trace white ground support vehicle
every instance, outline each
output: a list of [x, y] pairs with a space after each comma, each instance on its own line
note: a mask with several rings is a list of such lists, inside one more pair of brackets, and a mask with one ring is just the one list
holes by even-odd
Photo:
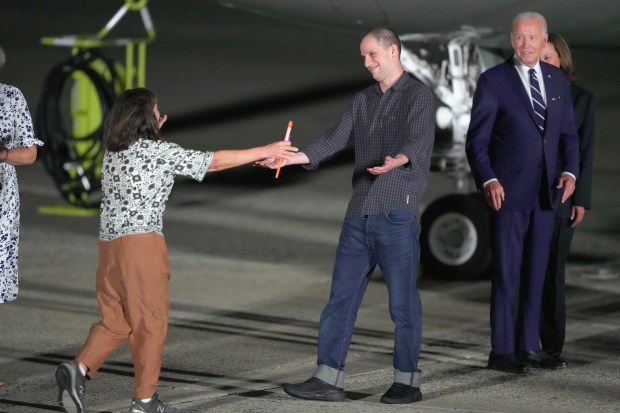
[[428, 276], [462, 280], [479, 278], [487, 274], [491, 263], [488, 228], [488, 209], [480, 194], [475, 190], [465, 152], [465, 142], [476, 83], [480, 73], [503, 60], [499, 55], [477, 45], [483, 36], [490, 34], [489, 30], [464, 26], [461, 30], [443, 34], [409, 34], [401, 36], [402, 44], [401, 61], [405, 69], [417, 77], [433, 91], [437, 99], [436, 118], [436, 138], [431, 166], [432, 170], [447, 174], [454, 180], [454, 192], [435, 200], [426, 207], [422, 215], [421, 250], [421, 260], [424, 267], [424, 274]]

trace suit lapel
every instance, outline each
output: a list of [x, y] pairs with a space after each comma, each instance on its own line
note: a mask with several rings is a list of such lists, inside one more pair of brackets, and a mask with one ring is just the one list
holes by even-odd
[[525, 87], [513, 62], [512, 57], [506, 62], [507, 66], [507, 70], [508, 82], [515, 94], [526, 110], [530, 117], [532, 121], [536, 126], [535, 115], [530, 98], [525, 89]]
[[[554, 77], [553, 71], [549, 69], [551, 66], [543, 62], [540, 63], [544, 83], [547, 105], [547, 125], [549, 125], [549, 120], [558, 119], [558, 117], [555, 113], [557, 109], [562, 106], [557, 104], [559, 99], [569, 99], [571, 96], [560, 96], [556, 87], [557, 81]], [[546, 127], [546, 131], [550, 128]]]
[[[525, 89], [525, 87], [513, 62], [512, 57], [506, 61], [507, 69], [508, 82], [521, 103], [522, 103], [535, 127], [538, 131], [538, 127], [536, 121], [536, 116], [530, 98]], [[545, 84], [545, 91], [547, 102], [547, 119], [550, 117], [548, 112], [550, 99], [549, 96], [552, 87], [548, 78], [549, 74], [548, 71], [542, 71]]]

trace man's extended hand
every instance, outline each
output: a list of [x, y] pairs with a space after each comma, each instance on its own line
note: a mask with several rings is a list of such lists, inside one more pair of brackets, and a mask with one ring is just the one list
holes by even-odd
[[[277, 158], [268, 158], [266, 159], [262, 159], [264, 160], [254, 162], [253, 166], [259, 166], [265, 168], [271, 169], [275, 169], [277, 168], [279, 163], [279, 159]], [[283, 162], [281, 166], [285, 166], [287, 161], [283, 161]]]
[[396, 157], [386, 156], [382, 165], [370, 168], [366, 168], [368, 172], [374, 175], [380, 175], [405, 164], [410, 161], [405, 155], [399, 154]]
[[505, 197], [504, 190], [502, 186], [498, 180], [492, 180], [485, 186], [484, 191], [484, 196], [486, 201], [488, 205], [496, 211], [500, 209]]
[[[295, 165], [301, 165], [310, 163], [310, 161], [306, 154], [302, 152], [297, 152], [286, 159], [283, 158], [282, 167], [286, 166]], [[277, 169], [279, 162], [280, 158], [275, 158], [271, 157], [258, 161], [254, 162], [253, 166], [257, 166], [270, 169]]]
[[575, 181], [573, 177], [568, 174], [564, 173], [561, 174], [556, 188], [561, 189], [559, 188], [564, 188], [563, 194], [561, 202], [564, 203], [573, 193], [575, 189]]

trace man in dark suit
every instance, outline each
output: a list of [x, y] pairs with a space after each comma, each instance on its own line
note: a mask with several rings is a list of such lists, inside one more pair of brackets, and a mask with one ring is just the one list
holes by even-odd
[[540, 349], [539, 328], [542, 290], [548, 258], [550, 239], [554, 223], [554, 209], [569, 198], [574, 190], [579, 168], [578, 140], [569, 90], [563, 70], [539, 61], [541, 48], [547, 42], [547, 25], [543, 16], [533, 12], [524, 12], [515, 17], [512, 23], [511, 40], [515, 53], [509, 60], [488, 70], [480, 76], [475, 93], [466, 145], [467, 157], [476, 183], [483, 191], [487, 203], [493, 210], [491, 221], [491, 236], [493, 252], [493, 266], [491, 308], [491, 351], [488, 364], [489, 368], [512, 373], [526, 373], [530, 367], [559, 368], [566, 366], [547, 356]]

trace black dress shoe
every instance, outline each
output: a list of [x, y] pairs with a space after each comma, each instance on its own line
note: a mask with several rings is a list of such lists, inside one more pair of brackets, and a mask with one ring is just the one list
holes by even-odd
[[285, 384], [282, 389], [289, 395], [295, 397], [304, 399], [328, 401], [341, 401], [345, 399], [345, 393], [343, 389], [329, 384], [315, 377], [313, 377], [302, 383], [296, 384]]
[[565, 368], [569, 365], [568, 364], [566, 360], [561, 358], [559, 354], [557, 355], [549, 355], [548, 353], [548, 355], [552, 360], [556, 360], [559, 364], [563, 365], [563, 367], [557, 367], [560, 368]]
[[400, 383], [393, 383], [386, 393], [381, 397], [380, 402], [388, 404], [406, 404], [416, 402], [422, 400], [422, 395], [419, 388]]
[[538, 350], [540, 351], [524, 351], [517, 353], [517, 358], [524, 363], [534, 368], [553, 369], [561, 369], [567, 367], [567, 362], [560, 358], [555, 358], [548, 356], [545, 352]]
[[519, 361], [515, 356], [511, 355], [503, 356], [505, 355], [496, 355], [491, 353], [489, 356], [489, 359], [487, 368], [504, 372], [522, 374], [527, 373], [529, 370], [528, 365], [524, 363]]

